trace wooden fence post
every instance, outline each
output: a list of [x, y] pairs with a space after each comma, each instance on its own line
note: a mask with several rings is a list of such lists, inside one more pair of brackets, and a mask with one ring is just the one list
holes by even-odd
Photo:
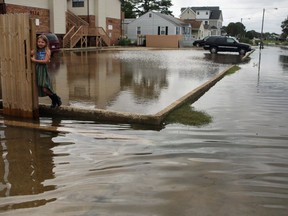
[[31, 55], [30, 57], [31, 50], [36, 44], [36, 40], [35, 23], [29, 19], [29, 14], [8, 14], [4, 15], [0, 15], [0, 35], [1, 33], [0, 42], [1, 46], [0, 53], [0, 70], [2, 91], [3, 107], [3, 114], [16, 117], [35, 118], [39, 118], [38, 103], [38, 99], [35, 78], [35, 71], [34, 64], [31, 63]]

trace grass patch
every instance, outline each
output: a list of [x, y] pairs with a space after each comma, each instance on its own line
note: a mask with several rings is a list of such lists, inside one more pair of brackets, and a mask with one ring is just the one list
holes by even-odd
[[183, 106], [177, 109], [168, 115], [165, 121], [166, 124], [179, 123], [184, 125], [195, 126], [199, 127], [205, 125], [206, 125], [212, 122], [212, 117], [206, 113], [201, 111], [197, 111], [192, 107], [188, 104], [187, 105], [183, 105]]
[[235, 73], [237, 71], [241, 69], [242, 68], [236, 65], [235, 65], [227, 71], [226, 75], [230, 75]]

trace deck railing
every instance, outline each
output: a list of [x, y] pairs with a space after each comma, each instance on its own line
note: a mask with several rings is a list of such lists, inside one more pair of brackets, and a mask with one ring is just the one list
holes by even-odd
[[69, 30], [63, 38], [63, 47], [67, 48], [71, 48], [74, 47], [81, 39], [81, 47], [83, 43], [83, 41], [87, 43], [87, 36], [96, 36], [96, 40], [101, 40], [105, 45], [110, 46], [111, 41], [109, 36], [105, 30], [101, 27], [89, 27], [89, 24], [84, 20], [79, 17], [72, 12], [68, 10], [66, 13], [66, 20], [67, 18], [66, 28], [69, 29]]
[[68, 23], [72, 23], [73, 25], [78, 27], [81, 26], [89, 26], [89, 24], [84, 20], [79, 17], [72, 12], [68, 10], [67, 9], [66, 15]]
[[[83, 38], [83, 37], [88, 35], [88, 27], [86, 26], [80, 26], [72, 36], [71, 35], [70, 42], [70, 48], [74, 47], [77, 43], [77, 42]], [[81, 45], [82, 47], [82, 42]]]
[[101, 27], [90, 27], [89, 30], [89, 36], [95, 36], [100, 37], [107, 46], [110, 46], [111, 40], [109, 36], [105, 30]]

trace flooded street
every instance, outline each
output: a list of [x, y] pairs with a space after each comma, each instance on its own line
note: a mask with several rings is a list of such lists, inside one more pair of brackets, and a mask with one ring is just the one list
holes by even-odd
[[[251, 56], [249, 61], [241, 63], [238, 55], [220, 54], [213, 56], [201, 50], [179, 50], [179, 55], [171, 55], [171, 51], [158, 51], [163, 59], [153, 58], [153, 53], [129, 53], [113, 52], [98, 56], [96, 61], [93, 56], [82, 58], [83, 62], [76, 62], [68, 67], [65, 58], [74, 58], [76, 54], [66, 55], [53, 65], [56, 88], [66, 105], [146, 113], [155, 113], [186, 93], [232, 64], [239, 64], [240, 70], [223, 78], [195, 103], [191, 105], [194, 109], [205, 112], [214, 119], [210, 124], [199, 127], [176, 124], [169, 124], [157, 129], [137, 125], [121, 124], [102, 124], [89, 121], [62, 120], [54, 118], [41, 118], [39, 124], [48, 130], [42, 130], [8, 126], [8, 120], [1, 117], [0, 132], [1, 137], [0, 154], [0, 214], [18, 216], [28, 215], [103, 216], [221, 216], [287, 216], [288, 209], [288, 50], [277, 47], [266, 47], [262, 50], [260, 59], [258, 48]], [[114, 55], [111, 61], [98, 66], [112, 69], [104, 74], [91, 73], [83, 67], [90, 68], [88, 61], [105, 62], [105, 55]], [[188, 59], [182, 60], [177, 59], [184, 55]], [[95, 77], [87, 82], [86, 76]], [[64, 72], [66, 67], [72, 74]], [[135, 65], [132, 61], [136, 61], [140, 64]], [[155, 68], [159, 73], [152, 73]]]
[[[88, 108], [92, 109], [96, 108], [114, 111], [138, 113], [141, 114], [155, 114], [175, 101], [228, 67], [227, 64], [239, 63], [241, 59], [239, 55], [230, 55], [226, 60], [228, 63], [219, 59], [209, 59], [209, 56], [204, 56], [202, 50], [136, 50], [130, 51], [108, 51], [106, 50], [74, 52], [64, 52], [61, 57], [55, 56], [51, 63], [50, 68], [56, 90], [61, 96], [64, 105], [81, 108]], [[49, 98], [43, 98], [40, 102], [50, 104]]]

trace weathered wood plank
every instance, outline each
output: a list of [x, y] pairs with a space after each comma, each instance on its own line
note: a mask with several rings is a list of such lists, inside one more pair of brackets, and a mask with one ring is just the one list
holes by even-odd
[[35, 88], [35, 73], [34, 64], [31, 64], [30, 53], [32, 44], [36, 44], [35, 39], [36, 35], [35, 30], [35, 22], [30, 21], [28, 14], [7, 14], [0, 16], [0, 29], [1, 37], [0, 41], [3, 46], [0, 51], [1, 59], [1, 65], [0, 69], [1, 75], [2, 92], [3, 106], [3, 114], [12, 116], [34, 118], [39, 118], [37, 90]]

